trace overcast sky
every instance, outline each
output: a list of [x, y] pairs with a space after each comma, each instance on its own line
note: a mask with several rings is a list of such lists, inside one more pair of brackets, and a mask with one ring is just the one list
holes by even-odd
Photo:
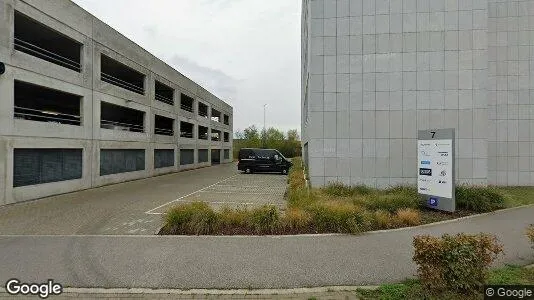
[[234, 110], [234, 131], [253, 125], [263, 128], [263, 104], [267, 104], [267, 128], [272, 126], [285, 130], [300, 129], [300, 20], [301, 0], [111, 0], [73, 0], [79, 5], [188, 77], [233, 106]]

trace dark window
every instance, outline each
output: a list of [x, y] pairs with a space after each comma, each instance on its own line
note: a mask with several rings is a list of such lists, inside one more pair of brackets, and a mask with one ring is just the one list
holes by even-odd
[[173, 167], [174, 165], [174, 149], [155, 149], [154, 152], [154, 168]]
[[145, 169], [145, 149], [101, 149], [100, 154], [100, 175], [102, 176], [106, 175], [130, 172], [137, 171]]
[[174, 130], [173, 128], [174, 124], [174, 119], [169, 118], [158, 115], [155, 115], [155, 124], [154, 133], [160, 135], [174, 136]]
[[187, 138], [193, 138], [194, 129], [194, 125], [190, 123], [181, 121], [180, 124], [180, 137]]
[[155, 83], [155, 100], [160, 101], [170, 105], [174, 105], [174, 89], [156, 80]]
[[140, 94], [144, 95], [144, 80], [145, 76], [141, 73], [123, 64], [104, 55], [101, 55], [101, 80], [108, 83], [112, 84], [131, 91]]
[[208, 149], [198, 149], [198, 161], [199, 163], [208, 162]]
[[224, 154], [224, 159], [229, 159], [230, 157], [229, 153], [230, 153], [229, 149], [224, 149], [223, 156]]
[[198, 105], [198, 115], [202, 116], [207, 118], [208, 116], [208, 106], [203, 103], [199, 102]]
[[257, 156], [256, 155], [254, 151], [255, 150], [250, 149], [241, 149], [239, 152], [239, 159], [253, 159]]
[[221, 131], [212, 129], [211, 132], [211, 140], [214, 141], [220, 141], [221, 139]]
[[144, 112], [121, 106], [105, 102], [101, 102], [101, 128], [107, 129], [127, 131], [138, 132], [144, 132]]
[[15, 100], [14, 111], [14, 118], [27, 120], [65, 124], [74, 125], [81, 125], [80, 107], [81, 105], [81, 96], [71, 94], [20, 81], [14, 81], [14, 96]]
[[229, 142], [229, 133], [228, 132], [224, 132], [224, 142]]
[[13, 187], [33, 185], [53, 182], [57, 182], [82, 178], [82, 149], [34, 149], [16, 148], [14, 151], [14, 164]]
[[81, 73], [81, 66], [80, 62], [82, 45], [76, 41], [42, 24], [15, 10], [14, 19], [14, 49], [58, 65]]
[[277, 152], [273, 150], [263, 149], [256, 149], [255, 151], [256, 155], [258, 158], [267, 159], [272, 159], [276, 153]]
[[216, 164], [220, 164], [221, 157], [221, 150], [219, 149], [212, 149], [211, 152], [211, 162], [214, 166]]
[[221, 122], [221, 112], [217, 110], [212, 108], [211, 120], [217, 122]]
[[198, 139], [207, 140], [208, 140], [208, 128], [203, 126], [198, 125]]
[[180, 152], [180, 165], [183, 165], [194, 164], [194, 149], [181, 149]]
[[181, 101], [180, 106], [182, 110], [187, 110], [185, 111], [193, 112], [194, 99], [184, 94], [181, 94]]
[[224, 115], [223, 119], [224, 117], [224, 124], [229, 125], [229, 116], [225, 114]]

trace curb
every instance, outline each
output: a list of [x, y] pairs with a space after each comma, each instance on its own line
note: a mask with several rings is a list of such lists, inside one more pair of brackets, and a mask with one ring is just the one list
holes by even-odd
[[[303, 288], [279, 289], [230, 289], [226, 290], [222, 289], [189, 289], [185, 290], [179, 289], [161, 289], [139, 288], [64, 288], [62, 293], [91, 294], [163, 294], [186, 295], [283, 295], [332, 292], [354, 292], [358, 290], [375, 290], [379, 288], [379, 286], [327, 286], [325, 287]], [[6, 288], [0, 288], [0, 294], [7, 294]]]

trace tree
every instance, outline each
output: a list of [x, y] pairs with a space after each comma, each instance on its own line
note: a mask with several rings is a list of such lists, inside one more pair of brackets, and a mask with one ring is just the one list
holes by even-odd
[[[238, 131], [234, 134], [238, 137], [234, 141], [234, 151], [238, 152], [242, 148], [265, 148], [278, 149], [285, 157], [293, 157], [301, 154], [301, 145], [297, 129], [287, 131], [287, 135], [280, 130], [272, 127], [260, 132], [254, 125], [252, 125], [242, 131]], [[265, 140], [265, 146], [263, 143]]]

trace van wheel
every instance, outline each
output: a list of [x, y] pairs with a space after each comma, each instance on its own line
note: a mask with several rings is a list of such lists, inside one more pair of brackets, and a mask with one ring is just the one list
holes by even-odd
[[287, 169], [283, 169], [282, 172], [283, 175], [287, 175], [288, 171]]
[[250, 168], [246, 168], [245, 171], [246, 174], [251, 174], [252, 172]]

